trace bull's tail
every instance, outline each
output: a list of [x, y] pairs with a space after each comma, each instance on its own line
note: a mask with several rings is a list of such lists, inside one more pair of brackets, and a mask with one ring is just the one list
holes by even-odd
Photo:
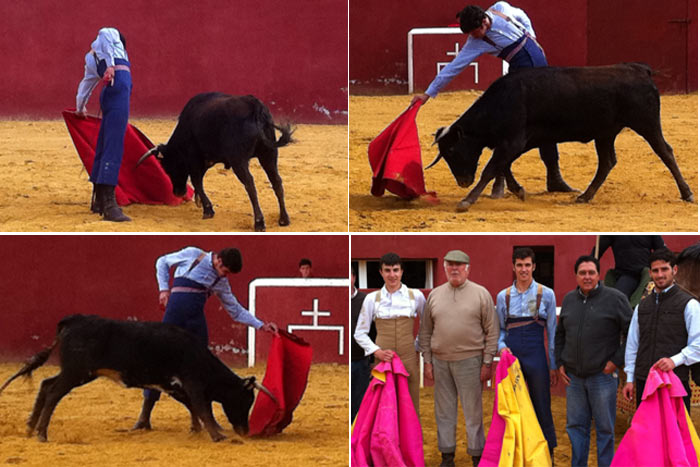
[[281, 132], [281, 136], [274, 144], [275, 147], [282, 147], [294, 142], [295, 141], [292, 137], [295, 130], [292, 126], [288, 123], [284, 125], [277, 125], [273, 123], [274, 128]]
[[57, 337], [51, 345], [43, 350], [34, 355], [26, 361], [24, 367], [20, 369], [17, 373], [8, 379], [0, 388], [0, 393], [15, 379], [21, 376], [30, 377], [33, 371], [45, 364], [53, 350], [59, 342]]

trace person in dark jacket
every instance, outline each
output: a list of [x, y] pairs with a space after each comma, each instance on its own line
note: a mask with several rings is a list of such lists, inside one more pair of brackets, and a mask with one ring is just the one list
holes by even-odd
[[593, 256], [580, 256], [575, 264], [577, 288], [566, 295], [563, 301], [555, 336], [555, 357], [561, 378], [567, 386], [567, 431], [572, 447], [572, 466], [588, 466], [591, 420], [595, 420], [598, 466], [609, 466], [613, 458], [615, 441], [614, 436], [618, 379], [616, 370], [624, 366], [625, 339], [632, 313], [627, 297], [616, 289], [605, 287], [599, 280], [599, 261]]
[[[659, 235], [601, 235], [599, 244], [593, 248], [592, 254], [598, 258], [602, 258], [607, 249], [611, 247], [615, 261], [615, 265], [612, 271], [615, 276], [615, 288], [630, 298], [639, 285], [643, 270], [649, 266], [649, 259], [652, 252], [664, 247], [664, 239]], [[595, 248], [599, 248], [597, 254]]]
[[[365, 356], [364, 351], [355, 341], [353, 337], [351, 348], [351, 422], [354, 420], [359, 410], [360, 405], [370, 381], [371, 375], [372, 356]], [[354, 334], [358, 319], [366, 294], [361, 292], [355, 288], [356, 276], [355, 267], [352, 268], [351, 299], [351, 322], [352, 334]], [[369, 336], [373, 341], [376, 337], [376, 329], [374, 323], [371, 324]]]
[[675, 277], [678, 271], [675, 254], [665, 247], [656, 251], [650, 256], [649, 265], [654, 285], [654, 291], [639, 304], [635, 310], [630, 324], [625, 357], [625, 372], [628, 380], [622, 392], [628, 400], [632, 399], [633, 389], [636, 382], [636, 405], [639, 406], [649, 372], [652, 367], [662, 371], [674, 371], [685, 387], [687, 394], [683, 399], [689, 413], [691, 407], [690, 366], [700, 362], [700, 304], [692, 295], [675, 283]]

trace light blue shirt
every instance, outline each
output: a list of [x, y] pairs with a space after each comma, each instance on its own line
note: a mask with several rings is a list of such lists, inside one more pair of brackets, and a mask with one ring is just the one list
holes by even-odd
[[520, 27], [488, 11], [486, 13], [491, 21], [491, 28], [486, 32], [486, 36], [496, 45], [495, 47], [482, 39], [477, 39], [469, 36], [467, 40], [455, 58], [438, 73], [426, 91], [427, 95], [433, 98], [455, 77], [459, 74], [472, 62], [483, 54], [498, 55], [505, 48], [511, 45], [524, 35], [523, 28], [532, 36], [536, 36], [529, 19], [523, 10], [512, 6], [504, 1], [500, 1], [488, 8], [502, 13], [518, 23]]
[[128, 56], [124, 46], [121, 41], [118, 30], [114, 28], [101, 28], [96, 39], [91, 46], [91, 51], [85, 55], [85, 69], [84, 76], [79, 85], [76, 97], [76, 108], [78, 112], [85, 112], [87, 103], [94, 89], [101, 79], [97, 70], [97, 62], [104, 59], [107, 67], [114, 66], [116, 57], [128, 61]]
[[[686, 347], [682, 348], [680, 352], [670, 357], [677, 368], [680, 365], [691, 365], [700, 361], [700, 304], [696, 299], [691, 299], [686, 305], [684, 312], [685, 321], [688, 338]], [[627, 376], [627, 382], [634, 382], [634, 373], [639, 341], [638, 305], [635, 308], [628, 332], [625, 354], [625, 366], [624, 370]], [[663, 290], [662, 293], [665, 293], [672, 288], [675, 284]], [[656, 299], [658, 303], [658, 295]]]
[[[505, 339], [507, 335], [506, 324], [506, 309], [505, 296], [509, 288], [511, 289], [510, 303], [508, 315], [512, 318], [534, 317], [534, 311], [536, 303], [538, 283], [534, 279], [527, 290], [521, 293], [517, 289], [514, 282], [512, 286], [503, 290], [497, 294], [496, 309], [500, 325], [500, 332], [498, 342], [498, 349], [499, 351], [506, 346]], [[556, 370], [556, 364], [554, 355], [555, 341], [555, 335], [557, 322], [556, 309], [556, 300], [555, 295], [552, 289], [542, 285], [542, 297], [539, 309], [537, 311], [540, 318], [546, 321], [547, 337], [547, 345], [549, 357], [549, 365], [551, 370]]]
[[179, 251], [161, 256], [156, 262], [156, 274], [159, 291], [169, 291], [170, 269], [175, 267], [174, 277], [183, 277], [203, 285], [211, 290], [220, 300], [224, 308], [233, 320], [258, 329], [265, 323], [255, 317], [238, 302], [232, 292], [227, 277], [222, 277], [217, 281], [218, 276], [212, 262], [212, 253], [208, 252], [202, 260], [190, 271], [191, 264], [205, 251], [195, 247], [187, 247]]

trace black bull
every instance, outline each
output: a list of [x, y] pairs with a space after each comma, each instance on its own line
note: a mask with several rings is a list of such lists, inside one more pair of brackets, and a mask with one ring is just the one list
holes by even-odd
[[257, 387], [274, 397], [252, 377], [241, 379], [217, 358], [192, 334], [174, 325], [156, 322], [115, 321], [94, 316], [73, 315], [62, 319], [57, 326], [57, 336], [52, 346], [31, 357], [23, 367], [0, 387], [0, 392], [18, 376], [28, 376], [47, 361], [54, 347], [59, 346], [61, 373], [42, 381], [33, 410], [27, 423], [29, 436], [36, 430], [39, 441], [46, 441], [48, 424], [58, 402], [74, 388], [90, 382], [100, 376], [106, 376], [128, 387], [151, 388], [166, 392], [190, 410], [193, 431], [201, 430], [200, 420], [214, 442], [224, 439], [213, 416], [211, 406], [212, 401], [220, 402], [227, 417], [236, 432], [242, 435], [248, 433], [248, 414], [254, 400], [253, 388]]
[[[176, 127], [167, 144], [159, 144], [142, 156], [137, 165], [151, 155], [156, 156], [172, 183], [175, 196], [185, 196], [187, 179], [191, 180], [195, 193], [195, 200], [201, 202], [204, 220], [215, 216], [212, 204], [203, 189], [203, 178], [209, 167], [222, 162], [227, 169], [231, 168], [245, 188], [253, 207], [255, 231], [265, 231], [264, 217], [259, 205], [255, 183], [248, 166], [251, 158], [257, 157], [275, 192], [280, 208], [279, 225], [285, 226], [291, 223], [285, 206], [283, 185], [277, 166], [278, 148], [291, 143], [293, 130], [290, 125], [279, 126], [275, 124], [267, 107], [254, 96], [233, 96], [221, 93], [211, 92], [199, 94], [190, 99], [180, 114]], [[278, 141], [275, 137], [275, 128], [282, 133]]]
[[619, 132], [627, 126], [643, 137], [672, 173], [683, 200], [693, 202], [693, 194], [680, 172], [671, 148], [663, 138], [660, 121], [660, 98], [651, 76], [651, 68], [642, 64], [621, 64], [612, 66], [559, 68], [553, 67], [523, 69], [498, 79], [486, 91], [458, 120], [448, 127], [438, 129], [436, 135], [439, 153], [432, 166], [441, 158], [445, 159], [460, 186], [467, 187], [473, 183], [481, 152], [486, 147], [493, 149], [493, 155], [483, 170], [480, 180], [472, 190], [458, 205], [458, 211], [466, 211], [477, 199], [487, 184], [496, 177], [504, 176], [509, 190], [524, 200], [525, 192], [515, 179], [511, 171], [511, 164], [525, 152], [539, 147], [548, 170], [548, 184], [552, 175], [560, 180], [555, 143], [572, 141], [587, 142], [594, 140], [598, 158], [598, 168], [590, 185], [575, 201], [580, 202], [590, 201], [616, 163], [614, 141]]

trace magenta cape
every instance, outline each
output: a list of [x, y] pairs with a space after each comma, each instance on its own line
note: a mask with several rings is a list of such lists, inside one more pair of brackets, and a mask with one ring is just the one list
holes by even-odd
[[509, 466], [535, 466], [552, 465], [547, 444], [537, 419], [521, 369], [519, 362], [510, 352], [504, 350], [501, 354], [496, 370], [494, 404], [492, 419], [484, 449], [479, 466], [484, 467]]
[[700, 440], [681, 398], [687, 394], [680, 380], [672, 371], [664, 372], [652, 368], [649, 373], [641, 403], [634, 416], [630, 427], [625, 434], [619, 445], [610, 466], [633, 466], [637, 467], [648, 466], [697, 466], [700, 455]]
[[277, 399], [277, 403], [263, 392], [259, 392], [249, 420], [249, 436], [269, 436], [280, 432], [291, 423], [293, 412], [301, 400], [307, 384], [312, 357], [312, 349], [309, 343], [299, 337], [279, 329], [279, 336], [273, 337], [268, 356], [265, 376], [262, 383]]
[[[171, 181], [158, 162], [152, 157], [143, 162], [138, 168], [134, 167], [141, 156], [155, 145], [139, 130], [134, 126], [128, 123], [124, 141], [124, 152], [118, 179], [118, 184], [115, 191], [117, 203], [122, 206], [133, 203], [177, 205], [192, 198], [193, 190], [188, 186], [185, 199], [174, 196]], [[94, 160], [101, 119], [90, 116], [83, 118], [77, 117], [72, 109], [63, 110], [62, 114], [79, 156], [88, 173], [91, 173]]]
[[438, 202], [435, 192], [426, 192], [423, 174], [420, 143], [415, 119], [421, 104], [420, 101], [411, 106], [398, 117], [369, 144], [368, 151], [369, 161], [373, 174], [371, 193], [375, 196], [383, 196], [385, 189], [405, 199], [412, 199], [424, 195], [427, 201]]
[[422, 433], [419, 419], [416, 413], [409, 393], [407, 380], [408, 374], [399, 357], [395, 355], [391, 362], [381, 362], [372, 371], [373, 377], [363, 399], [353, 427], [351, 439], [351, 463], [352, 467], [377, 466], [424, 466]]

